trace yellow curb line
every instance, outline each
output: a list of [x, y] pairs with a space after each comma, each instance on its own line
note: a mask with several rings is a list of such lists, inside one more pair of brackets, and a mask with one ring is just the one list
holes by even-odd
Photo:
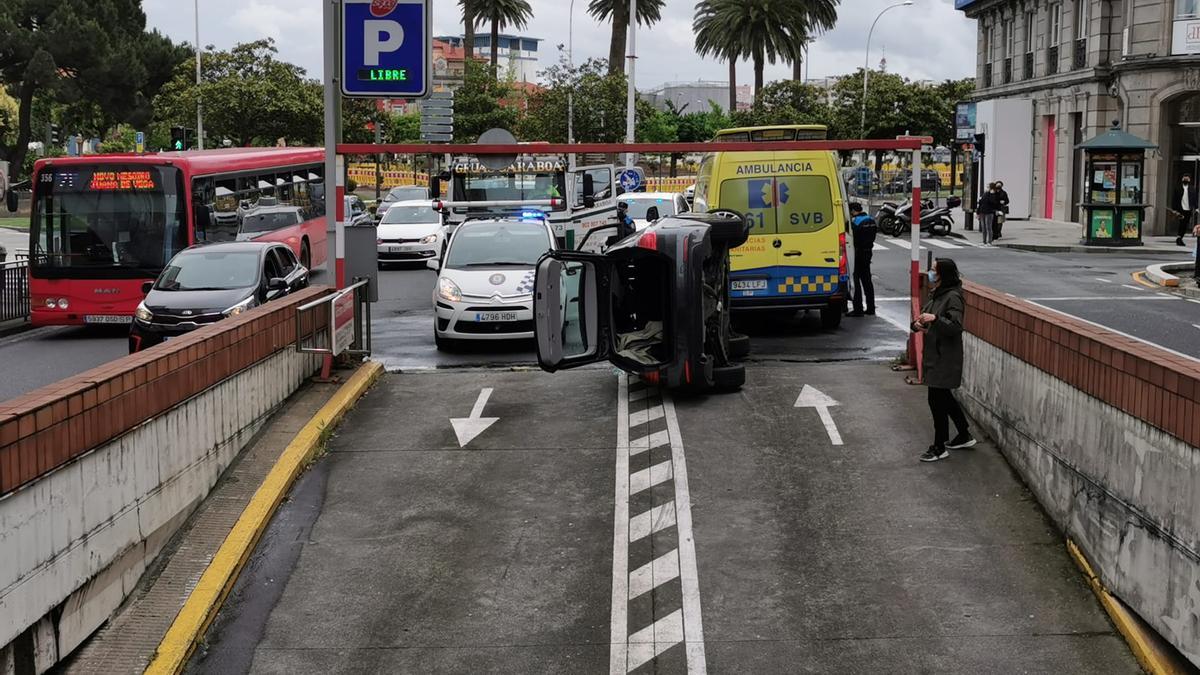
[[335, 425], [384, 371], [379, 362], [369, 362], [360, 367], [351, 377], [299, 432], [288, 445], [255, 493], [187, 599], [160, 643], [154, 656], [145, 673], [159, 675], [181, 673], [200, 639], [217, 613], [284, 496], [320, 447], [324, 430]]
[[1072, 540], [1067, 539], [1067, 548], [1076, 565], [1081, 571], [1117, 629], [1124, 638], [1142, 668], [1151, 675], [1185, 675], [1183, 670], [1177, 667], [1166, 658], [1151, 640], [1150, 636], [1137, 617], [1105, 588], [1080, 550]]
[[1155, 289], [1162, 289], [1164, 287], [1156, 283], [1146, 281], [1146, 276], [1144, 271], [1138, 271], [1131, 274], [1132, 278], [1137, 283], [1148, 288]]

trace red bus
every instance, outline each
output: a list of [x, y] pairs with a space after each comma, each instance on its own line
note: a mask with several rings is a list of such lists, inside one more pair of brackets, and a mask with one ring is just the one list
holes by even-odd
[[323, 264], [327, 253], [323, 150], [307, 148], [241, 148], [137, 155], [110, 155], [47, 159], [36, 162], [30, 234], [31, 320], [34, 325], [128, 324], [143, 297], [142, 284], [155, 278], [175, 254], [191, 245], [212, 242], [257, 239], [287, 243], [306, 267]]

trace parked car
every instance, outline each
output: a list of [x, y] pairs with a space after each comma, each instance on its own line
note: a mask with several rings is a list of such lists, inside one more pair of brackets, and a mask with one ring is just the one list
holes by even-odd
[[[911, 172], [905, 172], [896, 175], [889, 181], [885, 188], [885, 192], [890, 193], [911, 193], [912, 189], [912, 179]], [[941, 190], [943, 185], [939, 173], [931, 168], [922, 170], [921, 187], [922, 191], [928, 191], [932, 192]]]
[[393, 205], [404, 202], [409, 202], [419, 200], [430, 201], [430, 191], [428, 187], [416, 186], [400, 186], [390, 189], [377, 206], [375, 213], [376, 220], [381, 220], [387, 212]]
[[689, 212], [691, 209], [682, 193], [648, 193], [628, 193], [619, 198], [629, 205], [628, 213], [635, 223], [636, 228], [640, 230], [646, 227], [652, 219], [647, 217], [651, 208], [656, 208], [660, 217], [666, 217]]
[[445, 350], [462, 340], [528, 339], [533, 337], [533, 279], [538, 261], [545, 252], [554, 248], [555, 238], [551, 227], [544, 215], [540, 217], [504, 217], [469, 220], [454, 228], [443, 260], [428, 260], [427, 265], [440, 273], [433, 294], [435, 317], [434, 335], [437, 348]]
[[378, 225], [377, 234], [377, 254], [380, 267], [389, 262], [418, 261], [439, 257], [443, 249], [443, 215], [433, 208], [431, 200], [416, 201], [396, 202], [388, 211]]
[[[534, 285], [534, 326], [540, 366], [549, 373], [606, 360], [652, 384], [699, 390], [739, 388], [745, 381], [745, 367], [736, 361], [749, 352], [749, 338], [734, 333], [730, 327], [729, 251], [746, 242], [753, 224], [739, 212], [721, 211], [663, 218], [648, 227], [607, 246], [603, 253], [557, 250], [549, 252], [539, 261]], [[616, 228], [596, 228], [587, 237], [613, 237]]]
[[129, 352], [133, 353], [250, 309], [309, 286], [309, 271], [299, 263], [291, 249], [284, 244], [249, 241], [209, 244], [190, 247], [174, 256], [156, 280], [145, 284], [146, 298], [136, 309], [129, 336]]

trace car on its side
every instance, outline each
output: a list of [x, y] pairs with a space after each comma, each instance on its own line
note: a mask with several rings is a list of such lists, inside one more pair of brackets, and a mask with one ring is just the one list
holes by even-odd
[[696, 184], [692, 182], [692, 184], [685, 188], [682, 193], [690, 209], [694, 204], [694, 200], [696, 188]]
[[455, 228], [442, 261], [431, 260], [426, 264], [439, 273], [433, 295], [435, 314], [434, 337], [438, 349], [448, 349], [461, 340], [529, 339], [533, 337], [533, 285], [536, 265], [543, 254], [555, 247], [555, 238], [551, 227], [544, 216], [539, 218], [525, 217], [505, 217], [468, 220]]
[[403, 203], [419, 200], [430, 201], [430, 188], [421, 186], [410, 185], [391, 188], [376, 207], [375, 216], [376, 220], [381, 220], [392, 206]]
[[427, 200], [396, 202], [387, 212], [377, 227], [377, 252], [380, 268], [391, 262], [422, 261], [439, 257], [443, 249], [444, 239], [443, 215]]
[[651, 208], [656, 208], [659, 217], [669, 217], [689, 212], [691, 209], [682, 193], [648, 192], [646, 193], [626, 193], [619, 198], [628, 204], [628, 214], [633, 219], [638, 230], [644, 229], [653, 219], [649, 217]]
[[186, 249], [175, 255], [155, 281], [145, 283], [146, 298], [136, 309], [129, 336], [129, 352], [134, 353], [284, 296], [309, 286], [309, 270], [299, 263], [291, 249], [286, 244], [248, 241], [197, 245]]
[[[745, 382], [745, 369], [738, 360], [749, 352], [749, 338], [735, 333], [730, 327], [730, 250], [747, 242], [752, 225], [745, 216], [729, 211], [668, 217], [607, 246], [603, 253], [554, 250], [539, 261], [535, 278], [534, 325], [540, 366], [549, 373], [606, 360], [651, 384], [696, 390], [737, 389]], [[588, 237], [613, 235], [597, 228]]]

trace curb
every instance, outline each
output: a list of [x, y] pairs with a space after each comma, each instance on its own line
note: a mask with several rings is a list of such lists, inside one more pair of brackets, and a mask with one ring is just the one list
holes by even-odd
[[384, 370], [379, 362], [369, 362], [362, 365], [319, 411], [308, 421], [287, 446], [252, 498], [191, 592], [158, 647], [145, 673], [158, 675], [182, 673], [199, 641], [216, 615], [279, 505], [294, 482], [303, 471], [322, 444], [325, 430], [333, 427], [379, 377]]
[[1169, 650], [1162, 639], [1139, 618], [1105, 588], [1076, 544], [1069, 537], [1066, 542], [1070, 556], [1082, 573], [1116, 628], [1125, 640], [1137, 660], [1144, 670], [1151, 675], [1185, 675], [1188, 671]]
[[1179, 252], [1175, 250], [1166, 250], [1150, 249], [1143, 247], [1097, 247], [1077, 245], [1053, 245], [1010, 243], [1000, 243], [997, 247], [1031, 252], [1048, 253], [1075, 253], [1098, 254], [1133, 254], [1163, 256], [1177, 256]]
[[1190, 262], [1164, 263], [1155, 265], [1147, 266], [1145, 270], [1145, 275], [1147, 278], [1161, 286], [1174, 287], [1179, 287], [1179, 277], [1170, 272], [1193, 269], [1194, 263]]

